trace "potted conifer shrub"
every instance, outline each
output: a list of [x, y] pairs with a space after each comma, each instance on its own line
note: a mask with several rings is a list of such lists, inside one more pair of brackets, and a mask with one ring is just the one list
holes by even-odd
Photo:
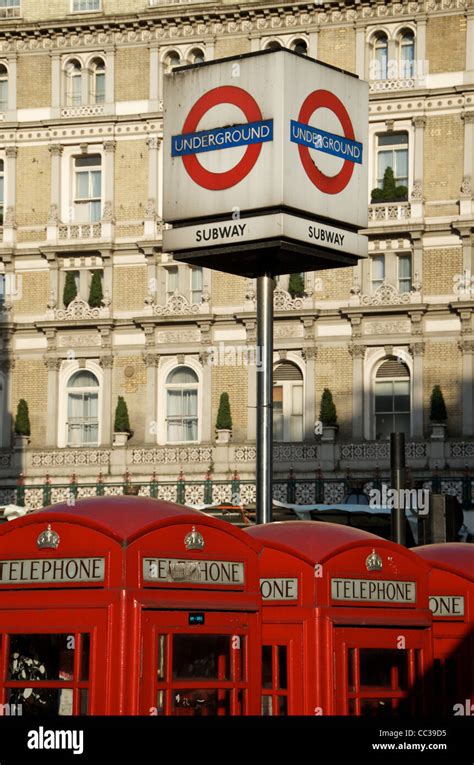
[[131, 433], [130, 426], [127, 404], [122, 396], [119, 395], [115, 413], [114, 428], [114, 446], [125, 446]]
[[76, 282], [74, 276], [74, 272], [70, 271], [67, 271], [66, 274], [63, 293], [63, 302], [66, 309], [72, 301], [76, 298], [77, 294], [77, 289]]
[[320, 420], [323, 426], [322, 441], [334, 441], [336, 433], [338, 428], [337, 423], [337, 414], [331, 391], [327, 388], [325, 388], [322, 395], [320, 410]]
[[386, 168], [384, 174], [382, 188], [376, 188], [371, 191], [371, 204], [379, 203], [402, 202], [408, 200], [408, 188], [403, 185], [397, 186], [394, 176], [393, 170], [390, 166]]
[[444, 440], [446, 435], [446, 430], [447, 412], [443, 394], [439, 385], [435, 385], [432, 391], [430, 403], [430, 410], [429, 415], [432, 427], [431, 438], [437, 440]]
[[288, 287], [288, 291], [293, 299], [296, 298], [303, 297], [305, 293], [304, 278], [302, 273], [292, 273], [289, 277]]
[[98, 308], [102, 307], [103, 295], [101, 272], [97, 270], [94, 270], [90, 285], [88, 303], [91, 308]]
[[232, 420], [230, 406], [229, 396], [227, 392], [222, 392], [220, 398], [216, 424], [216, 437], [217, 435], [216, 443], [221, 444], [227, 444], [230, 440], [232, 433]]
[[14, 445], [16, 449], [24, 449], [28, 444], [31, 433], [28, 406], [26, 400], [20, 399], [18, 403], [14, 426], [15, 438]]

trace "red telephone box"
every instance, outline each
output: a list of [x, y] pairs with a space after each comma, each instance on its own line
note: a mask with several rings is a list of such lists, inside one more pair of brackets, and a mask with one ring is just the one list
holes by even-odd
[[428, 562], [431, 568], [429, 578], [429, 601], [433, 616], [433, 671], [435, 711], [441, 715], [474, 715], [474, 546], [466, 543], [441, 543], [412, 548], [413, 552]]
[[405, 548], [358, 529], [327, 523], [289, 521], [253, 527], [246, 532], [264, 544], [260, 569], [263, 605], [262, 646], [262, 714], [378, 715], [387, 716], [426, 712], [425, 674], [431, 663], [431, 613], [428, 607], [428, 566]]
[[11, 714], [47, 713], [59, 715], [79, 714], [256, 714], [259, 710], [260, 599], [257, 562], [260, 545], [239, 530], [199, 512], [173, 504], [145, 498], [103, 497], [78, 501], [74, 507], [59, 505], [33, 513], [0, 528], [0, 704]]

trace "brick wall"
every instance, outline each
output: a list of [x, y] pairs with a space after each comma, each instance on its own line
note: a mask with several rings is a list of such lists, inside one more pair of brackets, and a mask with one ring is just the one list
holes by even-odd
[[216, 271], [212, 271], [212, 302], [215, 306], [238, 305], [242, 305], [245, 300], [246, 284], [246, 280], [242, 277], [232, 275], [228, 275], [222, 272]]
[[245, 441], [247, 436], [248, 408], [248, 367], [244, 366], [239, 367], [233, 366], [214, 366], [212, 370], [212, 394], [210, 402], [208, 393], [204, 390], [204, 406], [211, 406], [211, 431], [213, 435], [216, 421], [221, 393], [225, 392], [229, 394], [230, 407], [233, 424], [233, 441]]
[[250, 42], [247, 38], [241, 37], [239, 38], [225, 38], [217, 39], [215, 45], [214, 57], [218, 58], [236, 55], [244, 53], [250, 52]]
[[113, 282], [113, 306], [114, 310], [124, 310], [143, 309], [145, 297], [148, 295], [148, 287], [147, 270], [146, 266], [141, 266], [119, 267], [114, 267]]
[[321, 29], [318, 39], [318, 60], [351, 71], [355, 71], [355, 30], [349, 27], [342, 27], [333, 29]]
[[44, 55], [19, 55], [17, 65], [17, 107], [21, 109], [50, 106], [51, 102], [51, 58], [49, 54]]
[[[426, 121], [424, 147], [424, 195], [429, 200], [446, 200], [458, 198], [463, 177], [463, 155], [464, 127], [460, 114], [429, 117]], [[456, 152], [453, 147], [459, 147]]]
[[452, 294], [455, 284], [455, 276], [463, 274], [463, 257], [461, 248], [440, 248], [438, 249], [426, 249], [423, 253], [423, 274], [422, 278], [423, 288], [424, 295], [445, 294]]
[[429, 409], [431, 395], [434, 385], [440, 385], [445, 400], [448, 417], [448, 436], [460, 435], [462, 418], [462, 355], [455, 342], [444, 341], [444, 342], [427, 342], [423, 359], [424, 426], [427, 434], [430, 432]]
[[315, 292], [316, 299], [321, 300], [328, 299], [332, 300], [339, 299], [346, 301], [350, 298], [350, 290], [353, 285], [353, 270], [350, 266], [345, 268], [339, 268], [317, 271], [315, 275], [315, 279], [320, 281], [322, 289]]
[[19, 226], [26, 225], [30, 226], [40, 224], [46, 226], [50, 203], [51, 165], [50, 155], [47, 146], [23, 146], [18, 150], [17, 163], [17, 184], [16, 221]]
[[21, 298], [18, 300], [14, 299], [13, 306], [14, 315], [19, 316], [26, 314], [40, 314], [45, 312], [50, 295], [50, 279], [48, 271], [40, 272], [23, 272], [17, 276]]
[[143, 45], [139, 47], [118, 47], [116, 53], [115, 76], [115, 97], [117, 101], [137, 100], [149, 98], [149, 52], [147, 47]]
[[428, 14], [426, 38], [426, 56], [428, 61], [430, 73], [457, 71], [463, 70], [465, 66], [466, 48], [466, 19], [462, 14], [432, 17]]
[[115, 214], [117, 220], [143, 220], [147, 197], [148, 161], [148, 150], [144, 139], [135, 141], [121, 141], [117, 143], [115, 159]]
[[321, 399], [322, 394], [325, 387], [329, 388], [332, 393], [337, 412], [339, 429], [339, 435], [344, 438], [350, 438], [352, 434], [352, 360], [345, 346], [325, 346], [318, 347], [318, 353], [316, 361], [316, 374], [315, 409], [316, 417], [319, 418]]
[[115, 357], [112, 379], [112, 430], [114, 422], [118, 396], [123, 396], [127, 404], [131, 428], [134, 432], [134, 441], [141, 444], [144, 438], [146, 387], [146, 368], [141, 355], [128, 355]]

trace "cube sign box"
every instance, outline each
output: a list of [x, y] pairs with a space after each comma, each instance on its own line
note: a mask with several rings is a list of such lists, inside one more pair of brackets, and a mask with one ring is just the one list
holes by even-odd
[[254, 53], [176, 69], [164, 79], [164, 220], [173, 226], [163, 233], [163, 248], [184, 261], [250, 277], [269, 270], [275, 274], [352, 265], [367, 254], [367, 238], [357, 232], [367, 226], [368, 152], [368, 84], [355, 76], [287, 50]]

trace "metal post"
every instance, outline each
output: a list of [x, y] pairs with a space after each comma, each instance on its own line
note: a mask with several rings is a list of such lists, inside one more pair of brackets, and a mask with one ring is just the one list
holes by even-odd
[[257, 426], [256, 430], [257, 448], [256, 483], [256, 524], [268, 523], [272, 521], [272, 438], [273, 376], [272, 372], [273, 358], [273, 299], [274, 281], [270, 272], [257, 277], [257, 345], [258, 349], [257, 362]]
[[405, 438], [404, 433], [391, 433], [390, 438], [391, 487], [396, 491], [395, 498], [395, 502], [391, 512], [391, 532], [392, 540], [401, 545], [406, 545], [406, 525], [404, 505], [401, 501], [401, 490], [405, 488]]

